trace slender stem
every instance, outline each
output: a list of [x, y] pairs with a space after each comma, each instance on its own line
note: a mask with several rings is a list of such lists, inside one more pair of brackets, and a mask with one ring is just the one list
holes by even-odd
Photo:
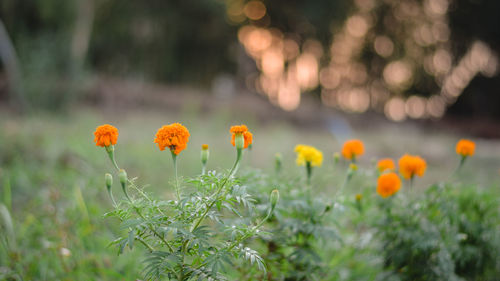
[[458, 174], [464, 164], [467, 157], [468, 156], [461, 156], [461, 157], [460, 161], [458, 165], [454, 171], [450, 176], [450, 177], [454, 177], [453, 176]]
[[207, 206], [206, 210], [193, 226], [191, 229], [191, 232], [195, 230], [201, 223], [204, 219], [209, 211], [217, 201], [217, 198], [230, 177], [232, 177], [233, 174], [237, 168], [241, 159], [242, 153], [241, 149], [237, 149], [237, 155], [236, 160], [233, 166], [228, 175], [224, 180], [214, 195], [213, 201], [210, 202]]
[[175, 188], [177, 196], [178, 201], [180, 202], [181, 196], [180, 198], [179, 187], [178, 175], [177, 162], [177, 155], [171, 150], [172, 157], [173, 161], [173, 164], [175, 172]]
[[306, 161], [306, 165], [307, 181], [307, 185], [310, 186], [311, 184], [312, 168], [311, 163], [310, 161]]
[[206, 173], [206, 166], [204, 163], [202, 166], [202, 175], [205, 175]]
[[105, 147], [107, 153], [114, 167], [119, 171], [120, 169], [117, 164], [116, 159], [115, 161], [114, 150], [114, 145], [110, 145]]

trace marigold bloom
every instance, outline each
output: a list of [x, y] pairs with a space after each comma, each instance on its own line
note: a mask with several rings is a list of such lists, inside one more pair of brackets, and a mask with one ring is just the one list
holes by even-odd
[[357, 201], [361, 201], [363, 196], [361, 195], [363, 194], [359, 194], [359, 193], [355, 195], [355, 200]]
[[295, 151], [297, 154], [296, 164], [299, 166], [303, 166], [307, 163], [305, 162], [310, 162], [311, 166], [321, 166], [323, 160], [323, 156], [322, 152], [315, 148], [316, 147], [305, 145], [300, 145], [302, 144], [295, 146]]
[[343, 157], [349, 160], [352, 160], [359, 156], [363, 155], [364, 153], [364, 146], [362, 141], [355, 139], [353, 140], [349, 140], [344, 143], [341, 153]]
[[426, 168], [426, 161], [420, 157], [406, 154], [400, 158], [398, 163], [399, 165], [399, 170], [401, 175], [406, 179], [411, 179], [416, 175], [420, 176], [420, 177], [424, 175]]
[[248, 129], [246, 125], [241, 125], [237, 126], [232, 126], [230, 129], [230, 133], [232, 133], [232, 137], [231, 142], [234, 147], [235, 145], [235, 136], [238, 134], [242, 134], [244, 138], [244, 148], [246, 148], [251, 144], [252, 144], [253, 139], [253, 135], [252, 134]]
[[208, 144], [202, 144], [201, 148], [202, 146], [202, 150], [206, 150], [210, 148], [209, 147]]
[[105, 125], [98, 126], [94, 132], [95, 138], [94, 140], [97, 146], [106, 147], [106, 146], [115, 145], [117, 142], [118, 134], [118, 130], [117, 128], [113, 126], [108, 124], [103, 124]]
[[380, 159], [377, 163], [377, 167], [379, 171], [379, 172], [390, 171], [395, 171], [395, 165], [394, 161], [390, 158], [382, 158], [384, 159]]
[[475, 143], [472, 141], [465, 139], [460, 139], [456, 145], [456, 153], [464, 157], [471, 156], [473, 156], [475, 152]]
[[160, 150], [163, 151], [167, 147], [176, 155], [186, 148], [188, 143], [190, 134], [186, 127], [179, 123], [174, 123], [172, 124], [164, 126], [157, 130], [156, 137], [153, 143], [157, 143]]
[[398, 192], [401, 186], [401, 180], [397, 174], [392, 172], [390, 173], [383, 174], [378, 178], [377, 183], [377, 192], [381, 197], [386, 198], [393, 195], [397, 192]]

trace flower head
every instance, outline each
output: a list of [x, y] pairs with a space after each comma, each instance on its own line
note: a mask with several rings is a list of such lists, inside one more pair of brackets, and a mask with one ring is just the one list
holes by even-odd
[[400, 158], [398, 163], [399, 165], [399, 170], [401, 175], [406, 179], [411, 179], [416, 175], [420, 176], [421, 178], [424, 174], [426, 169], [426, 161], [420, 157], [406, 154]]
[[362, 141], [355, 139], [353, 140], [349, 140], [344, 143], [341, 153], [343, 157], [349, 160], [353, 160], [359, 156], [363, 155], [364, 151], [364, 146]]
[[105, 125], [98, 126], [94, 132], [95, 138], [94, 140], [97, 146], [106, 147], [111, 145], [115, 145], [117, 142], [118, 134], [118, 130], [117, 128], [113, 126], [108, 124], [103, 124]]
[[377, 168], [379, 171], [381, 173], [385, 171], [395, 171], [395, 165], [394, 161], [390, 158], [382, 158], [384, 159], [380, 159], [377, 163]]
[[295, 147], [295, 152], [297, 153], [297, 157], [296, 162], [298, 166], [302, 166], [306, 164], [306, 162], [310, 162], [311, 166], [321, 166], [323, 159], [323, 155], [321, 151], [312, 146], [304, 145], [300, 144]]
[[233, 146], [236, 146], [235, 139], [236, 135], [242, 135], [244, 139], [244, 144], [243, 148], [247, 148], [250, 144], [252, 144], [253, 139], [253, 135], [252, 134], [248, 129], [246, 125], [238, 125], [236, 126], [232, 126], [230, 129], [230, 133], [232, 133], [232, 138], [231, 142]]
[[167, 147], [176, 155], [186, 148], [188, 143], [190, 134], [186, 127], [179, 123], [174, 123], [172, 124], [164, 126], [157, 130], [156, 137], [153, 143], [157, 143], [160, 150], [163, 151]]
[[208, 150], [209, 148], [208, 144], [202, 144], [201, 148], [202, 146], [202, 150]]
[[355, 200], [357, 201], [361, 201], [363, 196], [361, 196], [363, 195], [359, 193], [355, 195]]
[[398, 192], [401, 186], [401, 180], [397, 174], [393, 172], [389, 173], [383, 174], [378, 178], [377, 183], [377, 192], [381, 197], [386, 198], [391, 196]]
[[461, 139], [456, 145], [456, 153], [464, 157], [473, 156], [475, 152], [475, 143], [472, 141], [465, 139]]

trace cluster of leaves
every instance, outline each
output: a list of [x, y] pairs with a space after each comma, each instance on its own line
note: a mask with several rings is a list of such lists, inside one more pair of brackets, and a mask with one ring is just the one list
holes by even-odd
[[382, 240], [385, 268], [389, 269], [387, 279], [402, 280], [495, 280], [500, 274], [500, 212], [498, 208], [498, 199], [485, 192], [479, 191], [475, 188], [461, 187], [441, 184], [432, 186], [419, 198], [415, 200], [395, 200], [391, 202], [384, 202], [382, 208], [387, 212], [382, 222], [377, 226]]
[[323, 256], [324, 239], [331, 240], [340, 239], [335, 227], [329, 222], [333, 222], [332, 217], [328, 216], [332, 208], [331, 203], [311, 194], [312, 186], [308, 185], [296, 175], [290, 178], [283, 176], [266, 176], [259, 172], [252, 171], [245, 176], [258, 201], [256, 208], [263, 211], [266, 207], [266, 199], [263, 195], [268, 194], [270, 186], [277, 187], [280, 191], [281, 197], [280, 202], [273, 215], [266, 223], [268, 230], [272, 235], [260, 237], [257, 247], [262, 248], [264, 253], [264, 258], [268, 267], [267, 276], [263, 276], [261, 272], [254, 272], [250, 279], [287, 280], [323, 280], [327, 275], [329, 271]]
[[266, 218], [253, 215], [255, 206], [254, 201], [247, 192], [247, 187], [237, 179], [225, 174], [212, 171], [207, 174], [183, 181], [180, 187], [181, 193], [180, 200], [171, 200], [159, 201], [152, 199], [131, 181], [129, 185], [135, 195], [129, 200], [121, 203], [107, 216], [114, 216], [119, 218], [124, 232], [123, 236], [117, 239], [112, 243], [117, 245], [120, 253], [127, 247], [132, 248], [138, 242], [148, 249], [149, 253], [145, 259], [145, 274], [148, 279], [157, 280], [165, 278], [182, 281], [187, 280], [225, 280], [226, 267], [233, 264], [233, 260], [244, 260], [256, 265], [259, 270], [265, 272], [264, 262], [258, 252], [243, 244], [249, 238], [263, 234], [258, 228]]

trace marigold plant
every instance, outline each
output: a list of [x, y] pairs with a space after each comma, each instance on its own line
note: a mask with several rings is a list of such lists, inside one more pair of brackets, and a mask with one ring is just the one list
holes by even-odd
[[456, 145], [456, 152], [457, 154], [462, 156], [463, 157], [469, 157], [474, 155], [475, 151], [475, 143], [472, 141], [466, 139], [462, 139], [458, 141]]
[[242, 136], [244, 141], [243, 146], [243, 148], [248, 148], [249, 145], [252, 144], [253, 140], [253, 136], [251, 132], [248, 129], [246, 125], [235, 125], [230, 128], [230, 132], [232, 136], [231, 142], [233, 146], [236, 146], [236, 137], [238, 136]]
[[395, 171], [396, 168], [393, 159], [389, 158], [382, 158], [384, 159], [380, 159], [377, 163], [377, 168], [380, 173], [384, 172], [385, 171]]
[[351, 140], [349, 140], [344, 143], [341, 153], [344, 158], [348, 160], [354, 161], [360, 156], [364, 154], [364, 146], [362, 141], [355, 139]]
[[117, 128], [113, 126], [108, 124], [103, 124], [105, 125], [98, 126], [95, 131], [94, 134], [95, 138], [93, 139], [97, 146], [106, 147], [106, 146], [115, 145], [117, 142], [118, 137], [119, 133]]
[[162, 126], [157, 132], [154, 141], [158, 146], [161, 151], [168, 147], [175, 155], [178, 155], [181, 151], [185, 149], [189, 140], [190, 134], [186, 127], [179, 123], [173, 123], [173, 124]]
[[406, 179], [409, 180], [413, 179], [415, 175], [421, 177], [424, 175], [427, 165], [425, 160], [419, 156], [415, 156], [407, 154], [405, 154], [400, 158], [398, 162], [399, 166], [399, 171], [402, 176]]
[[384, 198], [390, 197], [400, 190], [401, 184], [401, 180], [397, 174], [392, 172], [380, 175], [377, 181], [377, 188], [376, 190], [379, 195]]

